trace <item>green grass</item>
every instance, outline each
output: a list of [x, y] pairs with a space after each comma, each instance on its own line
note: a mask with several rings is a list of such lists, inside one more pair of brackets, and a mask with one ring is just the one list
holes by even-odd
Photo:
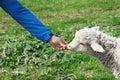
[[[7, 14], [1, 9], [0, 10], [0, 63], [0, 80], [116, 80], [111, 71], [103, 67], [97, 59], [89, 55], [82, 53], [73, 52], [65, 50], [66, 51], [61, 51], [59, 52], [54, 50], [49, 44], [45, 44], [31, 35], [17, 23]], [[20, 0], [22, 4], [33, 12], [49, 29], [51, 29], [54, 34], [65, 39], [69, 42], [73, 39], [76, 30], [83, 28], [86, 26], [92, 27], [93, 26], [98, 25], [102, 31], [107, 33], [113, 36], [118, 37], [120, 36], [120, 4], [119, 6], [120, 2], [119, 0]]]

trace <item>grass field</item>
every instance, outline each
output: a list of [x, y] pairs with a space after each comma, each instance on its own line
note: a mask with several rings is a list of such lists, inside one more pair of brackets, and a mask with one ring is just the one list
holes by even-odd
[[[17, 23], [7, 14], [1, 9], [0, 10], [0, 80], [116, 80], [115, 78], [109, 70], [103, 67], [100, 63], [96, 58], [89, 55], [83, 53], [73, 52], [67, 50], [58, 52], [51, 48], [49, 44], [45, 44], [39, 40], [34, 37], [24, 29]], [[75, 31], [79, 29], [83, 28], [87, 26], [90, 27], [98, 25], [102, 31], [107, 33], [113, 36], [118, 37], [120, 36], [120, 1], [118, 0], [20, 0], [20, 2], [30, 10], [56, 35], [67, 40], [69, 42], [73, 39]]]

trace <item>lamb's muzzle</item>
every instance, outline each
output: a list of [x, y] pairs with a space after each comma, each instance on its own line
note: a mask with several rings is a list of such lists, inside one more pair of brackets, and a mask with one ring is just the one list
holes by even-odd
[[67, 47], [67, 49], [73, 50], [72, 49], [72, 48], [69, 44]]

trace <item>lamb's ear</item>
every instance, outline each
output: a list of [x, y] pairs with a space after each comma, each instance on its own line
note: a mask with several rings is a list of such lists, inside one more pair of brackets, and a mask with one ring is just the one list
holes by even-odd
[[99, 52], [105, 52], [105, 51], [101, 45], [94, 41], [91, 43], [91, 47], [94, 51]]
[[93, 30], [99, 31], [99, 26], [95, 26], [95, 27], [90, 28]]

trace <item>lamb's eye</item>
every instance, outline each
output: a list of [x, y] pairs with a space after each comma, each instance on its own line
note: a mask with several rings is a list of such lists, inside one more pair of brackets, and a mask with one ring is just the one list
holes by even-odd
[[84, 43], [80, 43], [82, 45], [86, 45]]

